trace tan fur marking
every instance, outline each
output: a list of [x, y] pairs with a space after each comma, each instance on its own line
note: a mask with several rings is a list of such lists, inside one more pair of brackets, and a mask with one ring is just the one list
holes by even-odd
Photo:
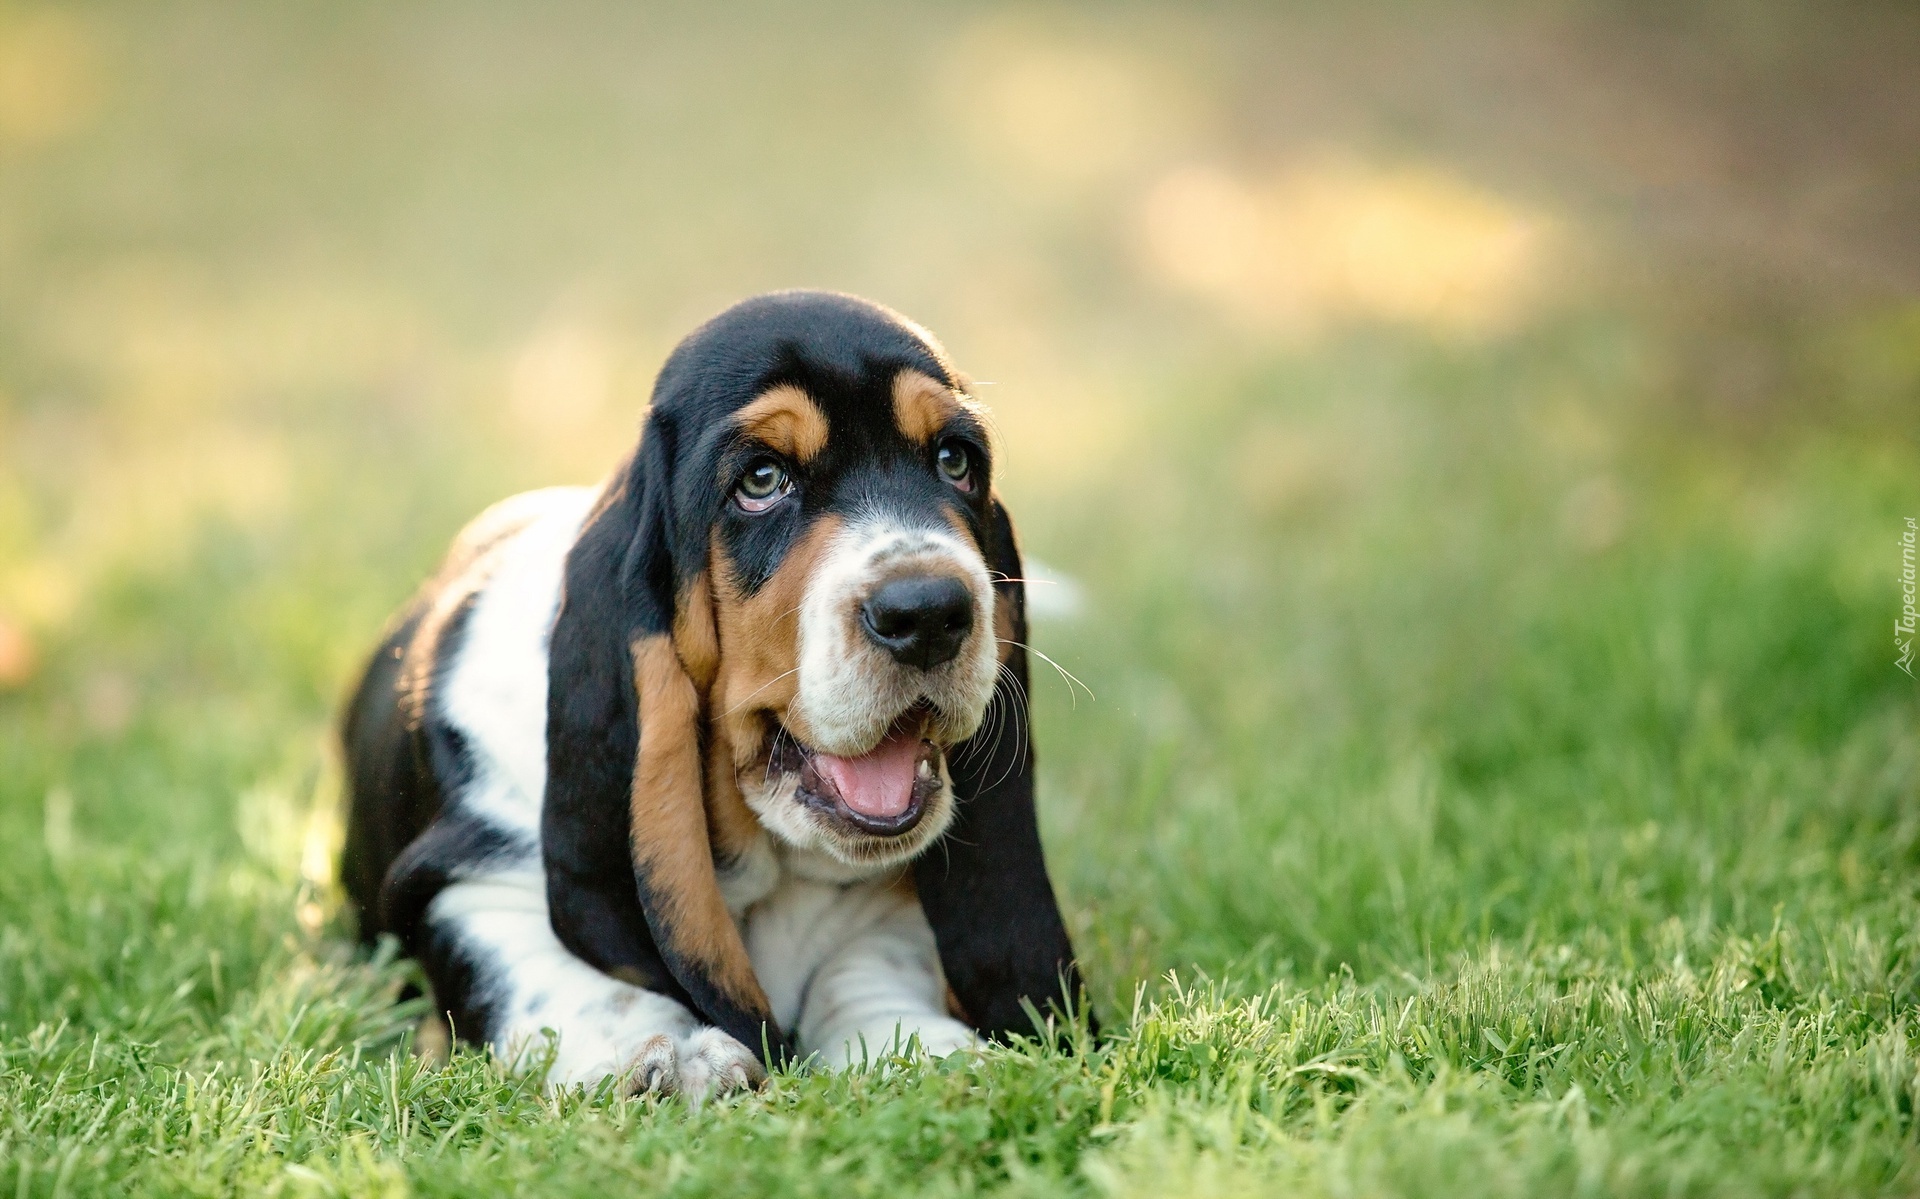
[[[768, 713], [796, 722], [789, 709], [798, 688], [799, 612], [806, 588], [825, 549], [842, 526], [838, 516], [822, 515], [788, 551], [777, 571], [750, 597], [742, 597], [718, 537], [711, 544], [711, 571], [720, 660], [710, 699], [715, 744], [729, 747], [735, 773], [763, 762], [772, 728]], [[789, 722], [788, 729], [805, 742], [810, 730]]]
[[682, 593], [678, 601], [673, 633], [674, 648], [696, 689], [704, 696], [710, 691], [719, 663], [719, 652], [709, 576], [703, 571]]
[[770, 1006], [753, 970], [740, 934], [721, 897], [710, 841], [700, 751], [699, 698], [668, 637], [655, 635], [636, 641], [632, 648], [640, 714], [640, 743], [630, 800], [632, 855], [654, 896], [665, 904], [663, 926], [669, 930], [670, 949], [704, 969], [721, 989], [747, 1010], [766, 1013]]
[[[676, 652], [704, 703], [709, 699], [721, 660], [712, 597], [710, 575], [704, 572], [682, 592], [676, 616], [673, 638]], [[710, 740], [704, 792], [712, 847], [717, 860], [728, 861], [745, 852], [760, 832], [759, 822], [741, 796], [731, 770], [717, 770], [713, 751], [723, 739], [715, 735]], [[704, 717], [710, 726], [712, 714], [709, 710]]]
[[955, 391], [924, 373], [912, 370], [902, 370], [895, 377], [893, 387], [893, 405], [896, 424], [906, 437], [925, 446], [957, 416], [972, 409]]
[[824, 448], [828, 438], [827, 420], [819, 407], [801, 388], [788, 384], [770, 389], [742, 408], [734, 417], [736, 426], [768, 447], [792, 460], [803, 464], [812, 461]]
[[724, 725], [715, 725], [709, 740], [706, 766], [708, 815], [715, 853], [735, 860], [748, 849], [761, 831], [759, 819], [748, 805], [741, 791], [734, 761], [734, 750]]
[[970, 545], [980, 552], [984, 561], [987, 553], [986, 547], [980, 543], [973, 530], [957, 509], [949, 507], [942, 511], [942, 517], [953, 532], [963, 543]]

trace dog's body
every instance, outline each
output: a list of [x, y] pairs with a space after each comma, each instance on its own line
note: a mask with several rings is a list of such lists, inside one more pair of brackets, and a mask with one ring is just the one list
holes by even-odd
[[941, 1055], [988, 1036], [1033, 1030], [1025, 1008], [1080, 1001], [1078, 975], [1040, 855], [1032, 804], [1022, 588], [1010, 521], [990, 489], [985, 431], [964, 386], [930, 336], [882, 309], [842, 296], [791, 292], [741, 304], [687, 339], [663, 369], [640, 448], [602, 490], [558, 488], [508, 499], [475, 520], [375, 654], [344, 722], [352, 802], [343, 874], [367, 939], [391, 931], [421, 961], [456, 1032], [508, 1056], [539, 1050], [551, 1030], [554, 1082], [593, 1082], [616, 1075], [637, 1088], [703, 1093], [748, 1083], [794, 1050], [844, 1062], [907, 1044]]

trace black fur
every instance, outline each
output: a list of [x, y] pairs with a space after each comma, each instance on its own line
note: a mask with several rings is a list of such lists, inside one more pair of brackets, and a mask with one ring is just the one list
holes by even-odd
[[[444, 870], [468, 858], [477, 845], [465, 843], [435, 853], [424, 850], [445, 837], [438, 824], [444, 796], [461, 788], [470, 772], [459, 732], [439, 717], [437, 687], [443, 666], [462, 642], [475, 596], [463, 596], [443, 619], [432, 620], [434, 597], [431, 587], [412, 603], [373, 657], [350, 706], [342, 731], [349, 770], [350, 815], [342, 865], [343, 882], [358, 911], [360, 939], [371, 944], [382, 933], [394, 933], [411, 952], [417, 919], [442, 884]], [[428, 873], [420, 881], [411, 877], [420, 870]]]
[[402, 716], [401, 681], [405, 654], [423, 618], [426, 604], [417, 600], [378, 647], [364, 672], [341, 724], [348, 771], [349, 814], [341, 864], [341, 880], [355, 909], [360, 940], [371, 945], [387, 928], [379, 898], [389, 867], [438, 812], [438, 790], [429, 771], [422, 769], [414, 729]]
[[[750, 1046], [761, 1043], [761, 1022], [755, 1015], [735, 1011], [686, 964], [666, 960], [642, 899], [646, 880], [637, 877], [630, 853], [630, 793], [640, 737], [631, 645], [638, 636], [666, 632], [672, 625], [673, 574], [658, 552], [670, 440], [649, 434], [567, 556], [562, 608], [550, 642], [547, 740], [549, 769], [542, 819], [542, 846], [552, 924], [563, 945], [605, 972], [633, 971], [657, 990], [689, 1005]], [[769, 1045], [784, 1046], [776, 1029]]]
[[935, 934], [944, 973], [970, 1024], [995, 1039], [1038, 1032], [1021, 1001], [1044, 1013], [1050, 1007], [1086, 1007], [1084, 988], [1045, 866], [1034, 803], [1034, 763], [1028, 703], [1027, 627], [1022, 569], [1010, 519], [999, 503], [992, 504], [988, 557], [1001, 601], [1012, 605], [1014, 642], [982, 730], [951, 754], [956, 802], [955, 818], [943, 841], [915, 862], [915, 876], [922, 907]]
[[465, 1041], [480, 1043], [488, 1040], [493, 1012], [487, 1001], [486, 989], [480, 985], [474, 964], [468, 960], [456, 938], [427, 926], [414, 954], [432, 983], [437, 1003], [453, 1035]]

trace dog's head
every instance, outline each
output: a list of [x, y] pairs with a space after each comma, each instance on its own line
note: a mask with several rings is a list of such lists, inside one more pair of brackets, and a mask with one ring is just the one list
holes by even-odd
[[[1033, 831], [1020, 568], [1010, 520], [993, 491], [993, 459], [983, 415], [935, 339], [897, 314], [849, 296], [795, 291], [737, 305], [686, 338], [663, 366], [639, 449], [608, 486], [571, 554], [550, 656], [548, 837], [604, 837], [623, 825], [647, 923], [673, 973], [708, 1018], [749, 1028], [766, 1008], [717, 880], [765, 835], [854, 874], [921, 858], [916, 880], [953, 986], [979, 1024], [1024, 1026], [1019, 1000], [1045, 1005], [1072, 964]], [[931, 859], [923, 851], [956, 826], [968, 830]]]
[[987, 555], [994, 511], [989, 440], [981, 414], [930, 337], [881, 309], [836, 297], [780, 296], [737, 308], [688, 340], [667, 367], [662, 386], [745, 357], [760, 366], [717, 404], [707, 397], [685, 416], [670, 401], [655, 409], [648, 437], [675, 427], [677, 492], [688, 500], [682, 533], [693, 569], [680, 571], [674, 632], [675, 653], [706, 701], [710, 807], [738, 796], [771, 835], [792, 848], [819, 851], [853, 869], [900, 863], [918, 854], [946, 829], [953, 808], [949, 754], [974, 734], [986, 716], [998, 676], [997, 599]]

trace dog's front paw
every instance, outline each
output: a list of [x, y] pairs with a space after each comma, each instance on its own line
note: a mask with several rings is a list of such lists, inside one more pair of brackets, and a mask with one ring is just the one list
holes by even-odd
[[642, 1044], [625, 1072], [628, 1088], [633, 1093], [671, 1094], [679, 1091], [680, 1079], [676, 1048], [672, 1038], [663, 1034], [651, 1036]]
[[695, 1031], [681, 1042], [681, 1064], [682, 1093], [696, 1099], [712, 1094], [723, 1094], [752, 1087], [765, 1080], [766, 1072], [759, 1056], [742, 1043], [717, 1028], [705, 1027]]
[[758, 1056], [740, 1042], [715, 1027], [699, 1027], [677, 1040], [661, 1034], [648, 1038], [636, 1052], [625, 1074], [632, 1093], [680, 1094], [697, 1104], [709, 1097], [749, 1088], [765, 1080], [766, 1071]]

